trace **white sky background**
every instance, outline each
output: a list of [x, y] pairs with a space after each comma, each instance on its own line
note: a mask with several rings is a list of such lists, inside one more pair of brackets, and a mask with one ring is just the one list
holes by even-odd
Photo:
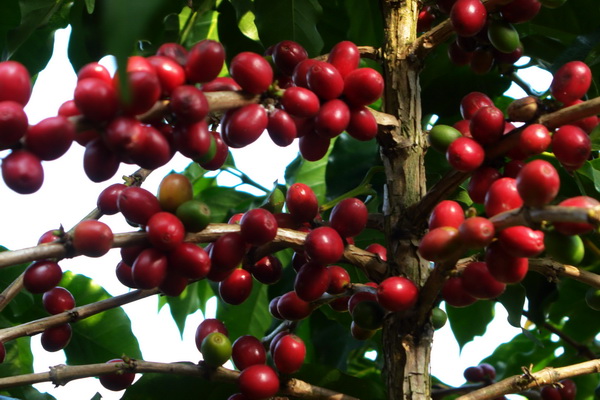
[[[0, 235], [0, 243], [10, 249], [34, 246], [41, 234], [62, 224], [68, 230], [95, 207], [98, 194], [108, 185], [121, 181], [120, 177], [135, 172], [136, 166], [123, 165], [113, 179], [101, 184], [93, 183], [86, 177], [82, 167], [83, 148], [75, 142], [66, 155], [57, 160], [44, 163], [45, 180], [41, 189], [33, 195], [20, 195], [7, 188], [0, 178], [0, 194], [2, 201], [0, 220], [5, 228]], [[200, 311], [188, 317], [182, 341], [166, 305], [158, 315], [156, 296], [124, 306], [132, 321], [133, 330], [139, 341], [144, 358], [149, 361], [198, 361], [200, 357], [193, 340], [195, 330], [202, 318]], [[499, 305], [496, 319], [489, 326], [488, 333], [464, 347], [461, 355], [448, 325], [435, 333], [431, 367], [433, 375], [450, 384], [459, 385], [465, 381], [461, 374], [465, 368], [474, 365], [493, 351], [498, 344], [509, 340], [520, 331], [507, 325], [505, 310]], [[62, 103], [72, 98], [76, 77], [67, 59], [66, 48], [69, 32], [68, 28], [57, 32], [53, 58], [37, 80], [32, 98], [26, 109], [31, 124], [47, 117], [54, 116]], [[258, 142], [234, 152], [235, 161], [239, 168], [264, 186], [270, 187], [275, 180], [283, 181], [284, 168], [297, 155], [297, 147], [280, 148], [272, 144], [267, 134]], [[81, 257], [59, 262], [63, 269], [90, 276], [113, 295], [125, 293], [128, 289], [119, 283], [113, 270], [121, 257], [116, 249], [100, 259]], [[100, 392], [104, 399], [119, 399], [122, 393], [106, 391], [95, 378], [69, 382], [65, 387], [54, 388], [50, 383], [35, 385], [40, 391], [47, 391], [60, 400], [90, 399], [96, 392]], [[32, 338], [36, 372], [47, 371], [49, 366], [65, 363], [63, 352], [48, 353], [39, 345], [39, 335]], [[152, 173], [144, 184], [145, 188], [154, 192], [163, 176], [171, 170], [181, 171], [189, 164], [189, 160], [177, 155], [168, 165]], [[119, 215], [101, 218], [116, 232], [132, 231], [131, 227]], [[520, 74], [528, 81], [533, 76], [539, 81], [541, 72], [524, 70]], [[536, 89], [543, 92], [549, 86], [548, 76]], [[525, 96], [516, 87], [514, 97]]]

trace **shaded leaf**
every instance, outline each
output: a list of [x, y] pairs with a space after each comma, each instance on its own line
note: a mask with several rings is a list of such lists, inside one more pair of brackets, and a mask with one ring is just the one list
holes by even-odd
[[244, 51], [251, 51], [260, 54], [264, 53], [264, 46], [260, 43], [251, 39], [242, 33], [238, 25], [236, 10], [229, 1], [221, 1], [218, 10], [219, 14], [218, 19], [218, 36], [225, 49], [227, 62], [228, 62], [237, 54]]
[[188, 315], [192, 314], [199, 309], [200, 303], [197, 292], [195, 284], [188, 285], [184, 291], [180, 295], [175, 297], [171, 296], [165, 296], [167, 304], [169, 304], [171, 314], [179, 330], [182, 337], [185, 327], [185, 323]]
[[227, 328], [232, 342], [240, 336], [249, 334], [259, 338], [263, 337], [270, 325], [272, 318], [268, 310], [267, 286], [255, 282], [250, 296], [242, 304], [234, 306], [225, 303], [219, 300], [217, 308], [217, 319], [221, 320]]
[[324, 202], [326, 191], [326, 180], [325, 180], [329, 156], [333, 149], [337, 140], [338, 139], [333, 139], [326, 155], [320, 160], [312, 162], [306, 160], [300, 155], [286, 167], [285, 178], [287, 184], [290, 185], [297, 182], [303, 183], [311, 187], [317, 197], [320, 204]]
[[344, 0], [347, 15], [350, 20], [348, 32], [348, 38], [345, 40], [350, 40], [359, 45], [369, 45], [379, 47], [383, 42], [383, 30], [384, 26], [380, 2], [376, 0]]
[[471, 305], [463, 308], [447, 306], [446, 309], [450, 326], [460, 348], [471, 341], [477, 336], [483, 335], [494, 316], [494, 303], [490, 301], [478, 301]]
[[505, 292], [498, 298], [499, 302], [504, 306], [508, 313], [508, 322], [513, 326], [519, 328], [521, 327], [521, 318], [526, 295], [525, 294], [525, 289], [520, 285], [507, 285]]
[[231, 215], [237, 212], [246, 211], [247, 207], [257, 198], [249, 193], [235, 190], [235, 188], [227, 187], [215, 187], [209, 187], [202, 191], [198, 197], [209, 206], [211, 213], [210, 221], [215, 223], [226, 222]]

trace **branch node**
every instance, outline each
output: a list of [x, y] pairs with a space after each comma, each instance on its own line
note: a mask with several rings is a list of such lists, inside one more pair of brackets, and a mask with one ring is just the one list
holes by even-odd
[[52, 366], [50, 368], [49, 374], [50, 376], [50, 380], [55, 387], [62, 386], [66, 385], [66, 384], [71, 380], [66, 377], [62, 377], [62, 372], [66, 370], [68, 367], [64, 364], [58, 364], [60, 365]]

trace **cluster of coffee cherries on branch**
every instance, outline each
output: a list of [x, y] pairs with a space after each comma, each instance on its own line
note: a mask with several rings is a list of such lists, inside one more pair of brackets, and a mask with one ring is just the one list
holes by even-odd
[[518, 30], [512, 25], [523, 23], [532, 20], [538, 13], [543, 5], [556, 8], [556, 4], [538, 0], [504, 0], [494, 12], [488, 12], [481, 0], [438, 0], [434, 5], [425, 5], [419, 13], [417, 30], [423, 32], [429, 29], [438, 16], [449, 18], [453, 29], [456, 33], [456, 38], [448, 45], [448, 57], [453, 64], [460, 66], [468, 65], [472, 71], [478, 74], [484, 74], [488, 72], [496, 65], [502, 68], [513, 64], [520, 59], [523, 54], [523, 46], [520, 40]]
[[[34, 193], [43, 184], [43, 170], [41, 162], [56, 159], [65, 153], [74, 141], [85, 147], [83, 167], [86, 174], [94, 183], [108, 180], [115, 174], [121, 163], [134, 164], [146, 169], [154, 169], [164, 165], [178, 152], [212, 171], [223, 166], [229, 148], [240, 148], [255, 142], [266, 130], [276, 145], [287, 146], [298, 137], [301, 155], [314, 162], [326, 155], [331, 139], [345, 131], [359, 140], [370, 140], [377, 134], [377, 122], [367, 106], [381, 97], [384, 84], [382, 76], [372, 68], [359, 68], [360, 54], [355, 43], [344, 41], [334, 46], [326, 61], [310, 59], [300, 44], [286, 40], [271, 47], [266, 57], [255, 53], [243, 52], [233, 57], [229, 66], [230, 77], [218, 77], [225, 63], [225, 50], [219, 42], [204, 39], [189, 50], [175, 43], [164, 43], [152, 57], [130, 56], [124, 70], [112, 76], [106, 68], [95, 62], [85, 65], [78, 73], [74, 97], [61, 106], [57, 115], [30, 127], [22, 107], [28, 101], [31, 90], [29, 74], [23, 66], [15, 62], [0, 63], [0, 87], [1, 91], [0, 148], [13, 150], [2, 162], [2, 173], [7, 186], [19, 193]], [[248, 95], [245, 106], [237, 107], [221, 107], [228, 110], [220, 117], [220, 133], [213, 129], [218, 120], [209, 116], [211, 101], [208, 92], [238, 92]], [[250, 100], [252, 95], [258, 96], [255, 103]], [[122, 84], [127, 84], [127, 90], [120, 90]]]
[[[480, 365], [474, 366], [469, 367], [464, 370], [463, 375], [467, 382], [471, 383], [489, 385], [495, 382], [496, 376], [496, 369], [491, 364], [485, 363], [481, 363]], [[505, 395], [494, 399], [495, 400], [504, 400], [506, 399]]]

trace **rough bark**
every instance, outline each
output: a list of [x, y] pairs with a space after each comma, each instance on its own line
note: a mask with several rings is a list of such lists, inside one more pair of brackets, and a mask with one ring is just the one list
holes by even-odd
[[[400, 122], [400, 128], [391, 128], [380, 135], [381, 153], [386, 173], [386, 197], [384, 205], [385, 225], [389, 251], [390, 275], [406, 275], [421, 287], [429, 273], [429, 264], [417, 256], [417, 245], [425, 227], [414, 223], [407, 210], [420, 201], [426, 191], [424, 157], [426, 143], [420, 127], [421, 121], [420, 89], [419, 85], [420, 59], [409, 50], [415, 39], [416, 23], [419, 7], [417, 0], [392, 1], [383, 0], [381, 4], [384, 15], [385, 35], [383, 50], [383, 61], [386, 86], [384, 97], [384, 109], [386, 113], [396, 116]], [[392, 313], [386, 319], [383, 330], [383, 345], [386, 350], [384, 370], [389, 399], [430, 399], [429, 359], [433, 332], [428, 322], [422, 327], [416, 327], [417, 315], [404, 315], [400, 313]]]

